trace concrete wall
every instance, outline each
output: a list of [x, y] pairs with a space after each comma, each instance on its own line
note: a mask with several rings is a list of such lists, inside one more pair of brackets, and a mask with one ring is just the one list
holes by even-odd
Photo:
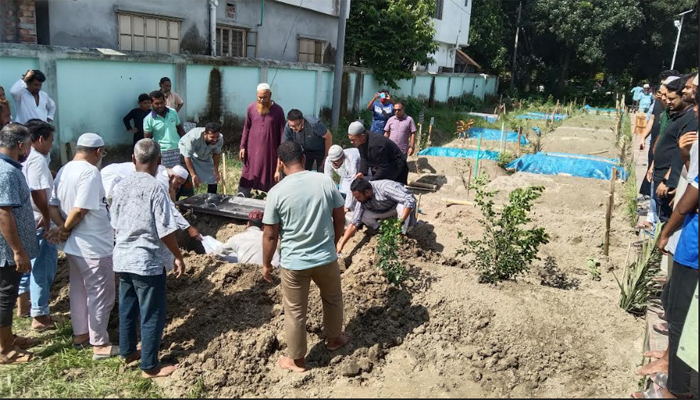
[[35, 6], [35, 0], [0, 0], [0, 42], [36, 44], [37, 40]]
[[[56, 146], [76, 140], [80, 134], [91, 131], [102, 135], [109, 146], [130, 144], [132, 136], [124, 131], [122, 117], [135, 106], [138, 94], [156, 89], [160, 76], [171, 76], [174, 90], [184, 98], [185, 102], [180, 114], [182, 121], [201, 122], [205, 118], [244, 118], [247, 106], [255, 100], [255, 86], [263, 80], [271, 84], [274, 99], [286, 111], [296, 107], [306, 114], [320, 115], [320, 109], [332, 107], [333, 71], [331, 67], [314, 64], [274, 62], [269, 60], [225, 59], [213, 57], [130, 52], [123, 55], [107, 55], [93, 49], [81, 49], [34, 45], [0, 44], [0, 82], [9, 94], [9, 88], [28, 68], [39, 68], [48, 76], [43, 88], [57, 103], [56, 125], [58, 129]], [[434, 86], [434, 101], [443, 102], [466, 93], [472, 93], [481, 98], [496, 91], [497, 78], [493, 76], [470, 74], [438, 74], [418, 73], [413, 79], [400, 81], [398, 90], [393, 91], [396, 96], [428, 99]], [[363, 108], [378, 90], [382, 89], [369, 70], [347, 67], [347, 108], [357, 110]], [[208, 104], [213, 101], [221, 107], [220, 115], [208, 116]], [[220, 86], [212, 83], [212, 76], [220, 77]], [[213, 98], [213, 93], [220, 93], [220, 98]], [[10, 98], [13, 111], [15, 106]]]

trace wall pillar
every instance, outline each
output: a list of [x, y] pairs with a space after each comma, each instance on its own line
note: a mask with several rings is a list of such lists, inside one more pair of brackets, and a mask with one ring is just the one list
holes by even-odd
[[323, 77], [322, 70], [316, 70], [316, 86], [314, 104], [314, 116], [319, 119], [320, 114], [320, 110], [322, 102], [323, 87]]
[[[181, 93], [186, 94], [187, 84], [187, 80], [186, 75], [187, 64], [183, 61], [181, 62], [176, 62], [175, 67], [174, 82], [177, 89], [176, 91]], [[179, 113], [181, 120], [185, 121], [188, 117], [187, 111], [188, 103], [186, 98], [184, 98], [184, 102], [182, 107]]]

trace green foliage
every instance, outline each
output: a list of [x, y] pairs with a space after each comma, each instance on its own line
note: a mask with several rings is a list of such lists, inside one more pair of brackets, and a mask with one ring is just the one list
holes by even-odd
[[658, 223], [653, 238], [649, 237], [643, 241], [641, 251], [638, 253], [635, 261], [629, 265], [625, 265], [623, 276], [621, 280], [613, 273], [620, 289], [619, 304], [621, 308], [630, 313], [637, 315], [642, 315], [647, 307], [649, 298], [652, 293], [653, 277], [659, 272], [660, 268], [659, 263], [661, 255], [657, 248], [657, 241], [662, 229], [662, 223]]
[[510, 151], [506, 150], [505, 151], [499, 152], [498, 156], [497, 163], [500, 167], [505, 169], [506, 166], [511, 162], [516, 159], [516, 158], [515, 154]]
[[549, 242], [549, 236], [542, 227], [524, 228], [532, 222], [528, 215], [535, 200], [540, 197], [544, 187], [532, 187], [515, 189], [509, 195], [509, 201], [500, 212], [496, 210], [493, 199], [497, 192], [487, 190], [488, 176], [482, 175], [474, 180], [473, 185], [476, 190], [474, 201], [481, 210], [482, 216], [479, 222], [485, 229], [483, 239], [475, 240], [466, 239], [460, 231], [457, 236], [462, 238], [464, 247], [458, 250], [459, 255], [474, 254], [476, 261], [476, 266], [480, 273], [479, 282], [496, 283], [503, 280], [515, 278], [520, 274], [527, 272], [533, 261], [540, 259], [537, 255], [539, 246]]
[[345, 60], [347, 64], [371, 68], [377, 81], [396, 89], [398, 80], [412, 78], [412, 69], [415, 64], [428, 64], [434, 62], [432, 55], [438, 47], [434, 41], [435, 31], [432, 20], [435, 10], [435, 0], [352, 0], [346, 29]]
[[382, 270], [389, 281], [397, 286], [401, 286], [409, 277], [409, 272], [403, 265], [399, 259], [398, 254], [399, 246], [402, 241], [401, 235], [402, 223], [398, 218], [394, 219], [391, 218], [380, 221], [379, 233], [380, 233], [376, 250], [377, 262], [378, 267]]
[[601, 281], [600, 261], [594, 258], [588, 258], [587, 260], [587, 264], [591, 278], [595, 281]]

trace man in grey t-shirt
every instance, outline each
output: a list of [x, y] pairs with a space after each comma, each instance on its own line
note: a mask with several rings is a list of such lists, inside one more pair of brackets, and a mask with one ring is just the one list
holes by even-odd
[[283, 131], [282, 143], [289, 141], [293, 141], [302, 146], [303, 151], [306, 161], [304, 166], [306, 170], [311, 171], [315, 163], [317, 172], [323, 172], [325, 163], [325, 159], [332, 144], [332, 136], [329, 130], [316, 118], [312, 116], [304, 116], [300, 110], [296, 109], [291, 109], [286, 116], [288, 121]]
[[164, 328], [167, 304], [166, 297], [166, 271], [172, 269], [174, 261], [178, 277], [184, 273], [185, 266], [175, 236], [178, 226], [172, 211], [167, 193], [155, 177], [161, 158], [160, 146], [151, 139], [143, 139], [136, 143], [133, 156], [136, 172], [122, 179], [113, 189], [113, 198], [111, 208], [111, 225], [115, 229], [114, 272], [119, 273], [120, 355], [130, 361], [138, 358], [136, 329], [140, 314], [142, 347], [140, 357], [143, 377], [150, 378], [169, 376], [177, 366], [159, 364], [158, 354]]

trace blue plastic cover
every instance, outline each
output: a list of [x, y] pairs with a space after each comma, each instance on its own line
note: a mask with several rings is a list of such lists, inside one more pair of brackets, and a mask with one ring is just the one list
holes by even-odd
[[506, 168], [529, 173], [550, 175], [567, 174], [574, 176], [580, 177], [609, 180], [612, 174], [612, 168], [616, 166], [618, 173], [618, 177], [624, 181], [628, 176], [628, 172], [619, 164], [620, 160], [587, 155], [560, 153], [551, 153], [541, 152], [534, 154], [526, 154], [508, 164]]
[[592, 111], [609, 112], [613, 113], [617, 111], [615, 108], [602, 108], [592, 107], [588, 105], [586, 105], [581, 109], [588, 111]]
[[[476, 159], [477, 155], [477, 150], [440, 147], [430, 147], [420, 151], [417, 155], [424, 156], [451, 157], [454, 158], [467, 158]], [[498, 151], [482, 150], [479, 159], [498, 160]]]
[[[551, 119], [552, 115], [553, 114], [549, 114], [540, 112], [528, 112], [528, 113], [517, 115], [516, 118], [521, 119], [540, 120], [544, 120]], [[568, 116], [565, 114], [554, 114], [555, 121], [565, 120]]]
[[[479, 128], [473, 127], [475, 128], [470, 128], [467, 132], [469, 138], [474, 139], [479, 139], [480, 134], [483, 140], [497, 141], [501, 141], [501, 131], [497, 129]], [[511, 132], [507, 132], [506, 139], [507, 142], [512, 142], [517, 143], [518, 137], [518, 133], [514, 131], [509, 131]], [[521, 145], [525, 145], [529, 144], [528, 140], [526, 139], [524, 134], [523, 134], [520, 141]]]

